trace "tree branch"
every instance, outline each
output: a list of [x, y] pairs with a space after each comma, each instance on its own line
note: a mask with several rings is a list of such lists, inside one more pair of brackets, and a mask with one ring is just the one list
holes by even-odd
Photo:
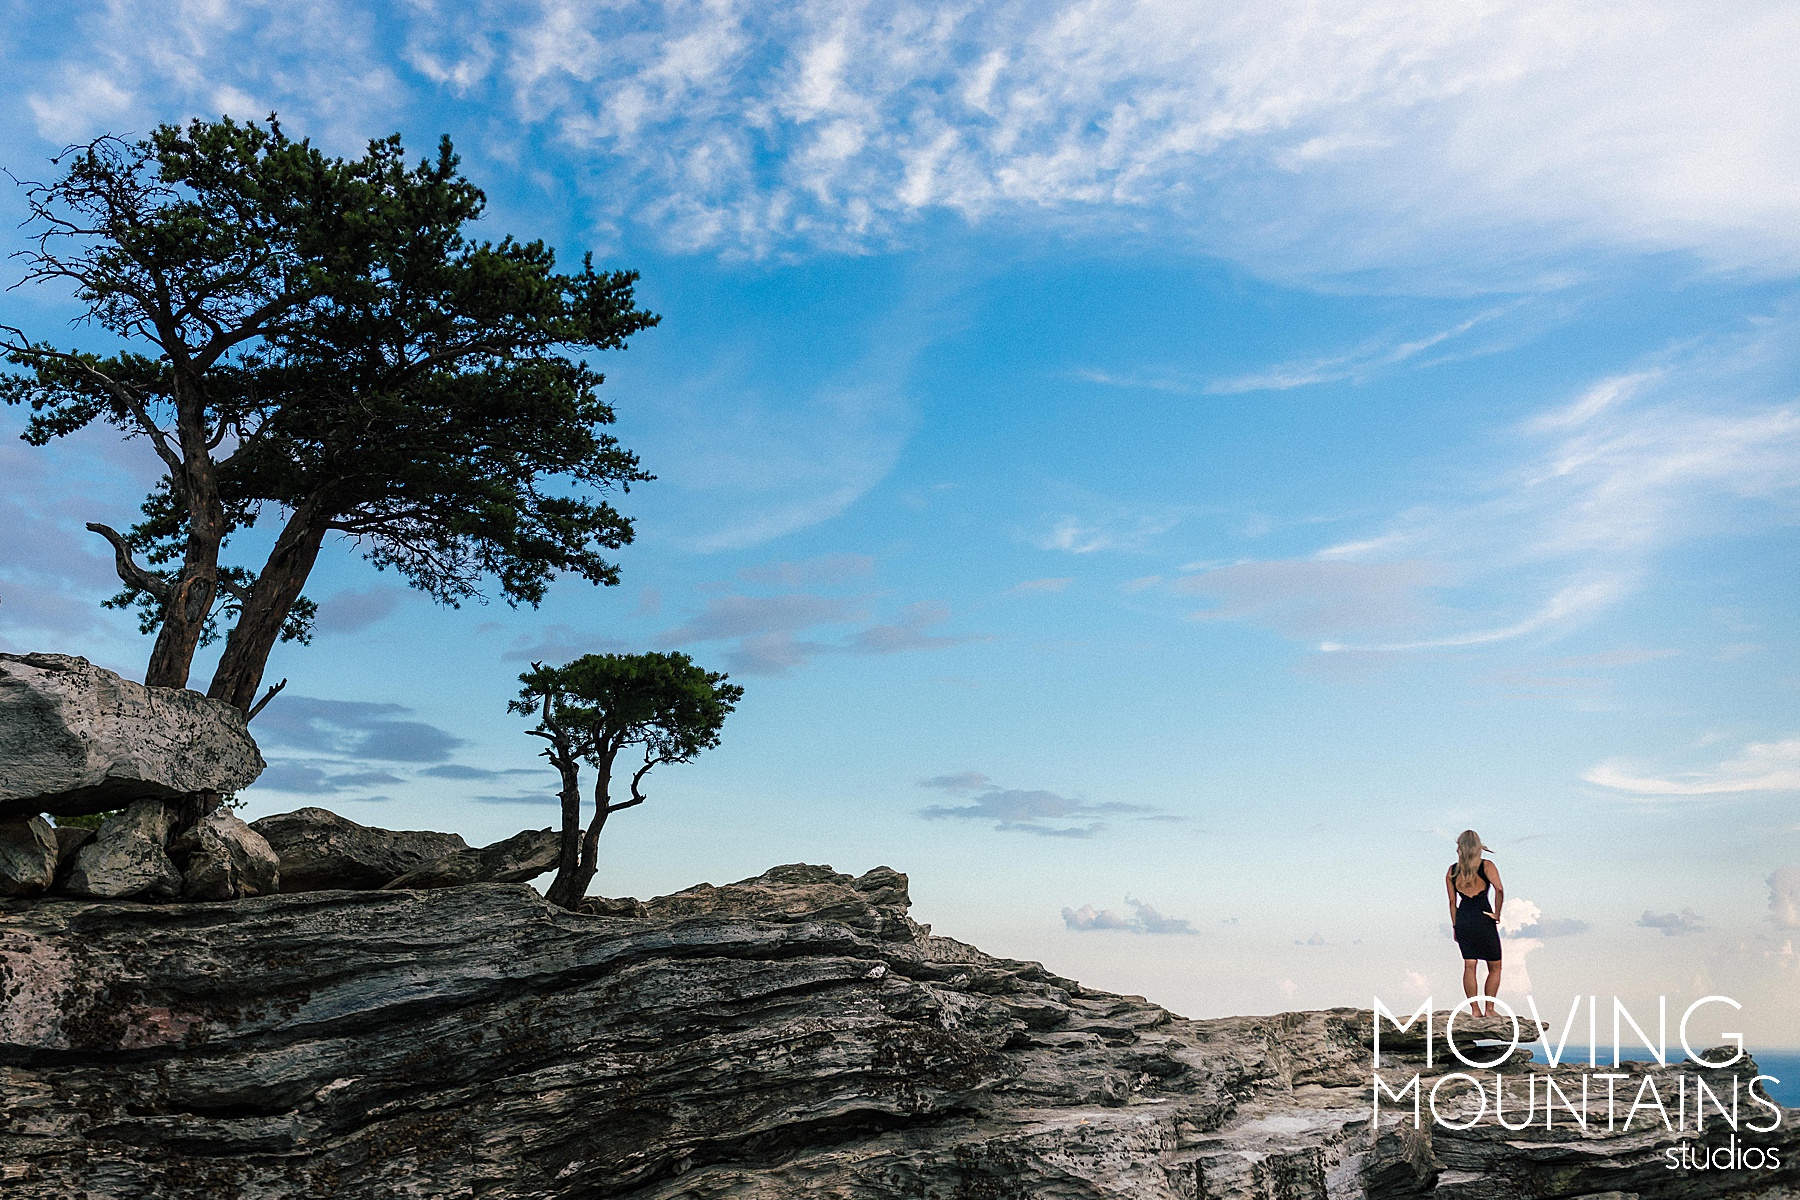
[[647, 746], [644, 765], [633, 774], [630, 781], [630, 789], [631, 799], [607, 806], [608, 813], [642, 804], [647, 798], [640, 791], [639, 785], [643, 777], [655, 766], [667, 760], [660, 756], [654, 757]]
[[115, 552], [116, 569], [122, 581], [130, 587], [147, 592], [160, 603], [166, 603], [173, 591], [167, 580], [141, 567], [133, 560], [130, 546], [122, 535], [104, 524], [90, 522], [86, 524], [87, 529], [102, 536], [110, 542]]
[[93, 367], [78, 355], [32, 345], [21, 330], [10, 326], [0, 326], [0, 332], [21, 339], [17, 344], [2, 343], [8, 352], [19, 356], [53, 360], [70, 367], [106, 391], [131, 412], [144, 433], [150, 438], [157, 453], [178, 477], [183, 473], [184, 460], [180, 452], [169, 440], [167, 432], [153, 420], [141, 399], [128, 387], [119, 383]]
[[288, 680], [284, 677], [279, 683], [272, 685], [264, 696], [255, 704], [251, 707], [246, 716], [246, 723], [254, 719], [287, 684]]

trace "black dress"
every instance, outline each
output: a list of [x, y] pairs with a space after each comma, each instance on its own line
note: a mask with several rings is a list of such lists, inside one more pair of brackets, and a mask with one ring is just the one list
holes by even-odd
[[1491, 886], [1484, 861], [1479, 868], [1479, 876], [1484, 885], [1483, 890], [1474, 896], [1466, 895], [1455, 887], [1455, 866], [1451, 868], [1451, 882], [1458, 898], [1454, 927], [1454, 937], [1465, 960], [1501, 961], [1502, 953], [1498, 924], [1492, 917], [1489, 896]]

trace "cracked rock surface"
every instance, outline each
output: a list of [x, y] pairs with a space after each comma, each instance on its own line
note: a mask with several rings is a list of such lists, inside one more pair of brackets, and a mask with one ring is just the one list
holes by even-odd
[[[882, 867], [859, 878], [795, 864], [737, 884], [565, 913], [522, 884], [303, 893], [164, 907], [48, 899], [0, 901], [0, 1183], [8, 1200], [336, 1197], [628, 1198], [632, 1200], [1027, 1200], [1194, 1200], [1213, 1196], [1272, 1200], [1772, 1197], [1796, 1195], [1800, 1116], [1751, 1141], [1782, 1149], [1782, 1171], [1669, 1171], [1662, 1155], [1678, 1138], [1653, 1125], [1608, 1134], [1603, 1120], [1511, 1131], [1486, 1122], [1461, 1132], [1421, 1127], [1387, 1106], [1371, 1131], [1369, 1017], [1351, 1009], [1189, 1022], [1139, 998], [1097, 992], [1031, 963], [996, 958], [909, 920], [905, 876]], [[1384, 1038], [1384, 1073], [1395, 1086], [1419, 1070], [1426, 1088], [1447, 1066], [1424, 1067], [1425, 1038]], [[1540, 1068], [1516, 1060], [1503, 1067], [1512, 1100]]]
[[0, 821], [26, 819], [39, 813], [78, 815], [122, 808], [142, 798], [170, 799], [201, 792], [232, 793], [255, 781], [265, 764], [248, 732], [244, 713], [230, 705], [184, 688], [147, 687], [71, 655], [0, 653]]

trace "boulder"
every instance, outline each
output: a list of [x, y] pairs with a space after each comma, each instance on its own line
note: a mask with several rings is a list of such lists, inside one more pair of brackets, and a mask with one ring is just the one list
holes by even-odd
[[555, 829], [526, 830], [484, 848], [465, 850], [409, 872], [383, 885], [388, 888], [436, 888], [481, 882], [512, 883], [530, 880], [554, 868], [557, 863], [561, 837]]
[[118, 809], [143, 798], [170, 799], [198, 792], [231, 793], [252, 783], [265, 766], [239, 709], [186, 689], [144, 686], [73, 656], [46, 654], [0, 654], [0, 821], [20, 819], [40, 813], [75, 815]]
[[206, 814], [195, 826], [179, 836], [171, 847], [173, 856], [184, 861], [182, 897], [193, 900], [227, 900], [279, 892], [279, 860], [267, 841], [247, 824], [229, 812], [221, 809]]
[[58, 859], [56, 831], [40, 817], [34, 816], [27, 820], [0, 822], [0, 895], [27, 896], [47, 891], [54, 881]]
[[167, 807], [161, 800], [143, 799], [103, 823], [93, 841], [80, 849], [63, 890], [72, 895], [105, 899], [170, 900], [181, 894], [182, 876], [166, 850], [171, 817]]
[[719, 887], [705, 883], [643, 903], [649, 917], [665, 919], [713, 915], [742, 915], [772, 921], [834, 920], [884, 940], [911, 940], [930, 930], [912, 921], [906, 914], [910, 904], [908, 876], [883, 865], [855, 878], [826, 866], [791, 864], [770, 869], [759, 877]]
[[96, 829], [79, 826], [57, 826], [54, 831], [58, 847], [58, 863], [57, 868], [59, 876], [65, 874], [72, 869], [79, 850], [94, 840], [96, 833]]
[[252, 821], [250, 827], [264, 838], [279, 860], [280, 890], [285, 893], [338, 889], [376, 889], [405, 874], [471, 849], [459, 835], [427, 831], [394, 831], [365, 826], [321, 808], [309, 807]]

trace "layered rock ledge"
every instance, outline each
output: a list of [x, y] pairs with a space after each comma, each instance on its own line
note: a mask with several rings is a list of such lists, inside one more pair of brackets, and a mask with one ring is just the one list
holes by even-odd
[[[1794, 1196], [1800, 1173], [1800, 1114], [1756, 1142], [1783, 1149], [1781, 1171], [1671, 1171], [1662, 1154], [1678, 1140], [1657, 1125], [1609, 1135], [1603, 1120], [1513, 1132], [1487, 1122], [1458, 1133], [1387, 1114], [1370, 1130], [1368, 1014], [1351, 1009], [1189, 1022], [1142, 999], [1089, 990], [1036, 964], [995, 958], [909, 920], [905, 877], [884, 867], [858, 878], [792, 865], [734, 885], [565, 913], [522, 884], [303, 893], [174, 906], [17, 899], [0, 901], [0, 1194], [21, 1200], [324, 1197], [377, 1200], [393, 1197], [933, 1200], [1116, 1200], [1609, 1197]], [[1395, 1071], [1422, 1070], [1423, 1041], [1393, 1040]], [[1512, 1063], [1514, 1081], [1541, 1068]]]

